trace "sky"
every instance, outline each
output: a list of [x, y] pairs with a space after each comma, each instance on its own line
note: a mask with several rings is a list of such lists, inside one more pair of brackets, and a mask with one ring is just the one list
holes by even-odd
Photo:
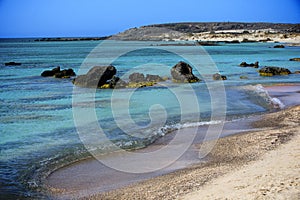
[[0, 38], [11, 37], [40, 37], [105, 36], [118, 33], [130, 28], [152, 24], [176, 22], [261, 22], [286, 23], [300, 23], [300, 0], [250, 0], [248, 1], [240, 0], [148, 0], [0, 0]]

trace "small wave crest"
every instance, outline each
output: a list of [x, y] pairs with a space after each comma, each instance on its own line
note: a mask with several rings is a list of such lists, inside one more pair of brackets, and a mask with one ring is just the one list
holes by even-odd
[[184, 124], [179, 123], [172, 125], [166, 125], [160, 128], [159, 129], [157, 132], [160, 136], [164, 136], [164, 135], [173, 131], [174, 131], [185, 128], [189, 128], [208, 125], [220, 124], [222, 122], [220, 121], [203, 121], [201, 122], [192, 122], [182, 123]]
[[[281, 100], [277, 98], [273, 97], [271, 97], [266, 89], [260, 84], [256, 84], [258, 85], [253, 85], [243, 86], [242, 88], [249, 92], [258, 103], [268, 107], [268, 108], [275, 109], [283, 109], [285, 106]], [[260, 98], [257, 98], [258, 97]]]

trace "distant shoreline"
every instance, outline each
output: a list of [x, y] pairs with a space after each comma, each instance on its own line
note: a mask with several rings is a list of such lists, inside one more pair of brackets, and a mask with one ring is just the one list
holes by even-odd
[[[240, 42], [247, 40], [254, 42], [277, 42], [300, 43], [300, 24], [274, 23], [254, 22], [256, 23], [232, 22], [184, 22], [180, 23], [174, 23], [156, 24], [138, 27], [130, 28], [122, 32], [116, 34], [104, 36], [84, 37], [86, 36], [74, 37], [42, 37], [20, 38], [15, 39], [32, 39], [38, 42], [76, 41], [89, 41], [112, 40], [139, 41], [203, 41], [230, 42], [237, 40]], [[15, 38], [0, 38], [0, 40], [13, 39]]]

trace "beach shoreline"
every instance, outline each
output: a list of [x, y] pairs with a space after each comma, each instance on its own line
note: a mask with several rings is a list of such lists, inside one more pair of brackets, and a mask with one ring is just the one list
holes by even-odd
[[[249, 129], [235, 133], [231, 132], [230, 136], [219, 139], [217, 145], [209, 155], [209, 162], [185, 163], [184, 167], [172, 170], [145, 176], [141, 175], [127, 176], [126, 181], [117, 185], [110, 185], [118, 182], [120, 176], [110, 177], [106, 177], [106, 179], [112, 179], [112, 182], [107, 182], [108, 187], [104, 190], [99, 189], [99, 185], [94, 188], [94, 184], [105, 180], [94, 179], [91, 181], [88, 177], [94, 177], [93, 170], [98, 170], [99, 162], [88, 160], [68, 166], [51, 174], [46, 181], [46, 186], [50, 195], [56, 199], [78, 198], [89, 199], [150, 199], [157, 198], [172, 199], [182, 197], [187, 194], [205, 186], [208, 182], [241, 167], [250, 162], [254, 162], [259, 159], [268, 152], [275, 149], [293, 138], [295, 134], [295, 121], [291, 127], [284, 125], [279, 125], [283, 122], [278, 119], [285, 118], [291, 112], [299, 114], [299, 102], [297, 102], [299, 93], [298, 84], [281, 84], [273, 86], [266, 86], [272, 97], [280, 98], [287, 97], [284, 101], [289, 108], [273, 113], [265, 114], [255, 119], [258, 123], [253, 123], [253, 120], [248, 121], [248, 126], [250, 122], [255, 129]], [[193, 144], [193, 148], [199, 149], [200, 144]], [[65, 176], [74, 176], [74, 172], [78, 178], [70, 178]], [[229, 132], [233, 130], [232, 128], [227, 128]], [[285, 133], [290, 129], [292, 133]], [[269, 119], [273, 119], [272, 124]], [[98, 178], [103, 178], [103, 176], [98, 176]], [[84, 176], [86, 180], [82, 182]], [[60, 182], [65, 179], [65, 183]], [[290, 96], [291, 93], [296, 96]], [[290, 91], [285, 87], [289, 87]], [[284, 135], [281, 131], [285, 131]]]

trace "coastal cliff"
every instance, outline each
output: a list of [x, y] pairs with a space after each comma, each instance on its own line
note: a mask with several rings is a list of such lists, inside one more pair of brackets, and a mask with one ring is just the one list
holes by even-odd
[[229, 22], [199, 23], [195, 22], [193, 23], [179, 23], [157, 24], [138, 27], [140, 28], [132, 28], [125, 31], [109, 37], [109, 39], [116, 40], [137, 40], [146, 41], [150, 40], [154, 41], [187, 40], [220, 41], [231, 41], [235, 39], [241, 42], [249, 42], [253, 41], [262, 42], [282, 40], [287, 40], [300, 36], [300, 24], [286, 24], [264, 23], [249, 23]]
[[103, 40], [116, 40], [139, 41], [187, 41], [191, 40], [212, 41], [222, 41], [235, 43], [242, 42], [267, 42], [269, 41], [290, 42], [294, 43], [300, 40], [300, 24], [267, 23], [253, 23], [231, 22], [186, 22], [184, 23], [176, 23], [156, 24], [131, 28], [122, 32], [113, 35], [101, 37], [88, 37], [80, 38], [82, 37], [62, 38], [39, 38], [34, 41], [45, 41], [49, 42], [54, 41], [80, 41]]

